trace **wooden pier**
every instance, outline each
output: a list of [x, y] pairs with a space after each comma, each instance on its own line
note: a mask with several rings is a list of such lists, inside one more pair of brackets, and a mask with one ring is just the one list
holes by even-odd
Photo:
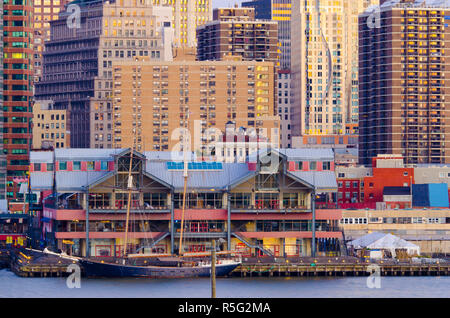
[[70, 274], [67, 270], [68, 266], [77, 262], [73, 260], [65, 259], [57, 256], [35, 251], [23, 250], [10, 251], [10, 269], [17, 275], [23, 277], [59, 277], [66, 276]]
[[297, 263], [286, 262], [282, 263], [267, 263], [263, 262], [255, 263], [243, 263], [231, 273], [232, 276], [249, 277], [293, 277], [338, 276], [342, 277], [349, 276], [368, 276], [375, 272], [375, 270], [379, 271], [380, 276], [449, 276], [450, 266], [450, 262], [431, 264], [401, 263], [390, 263], [380, 262], [376, 263], [366, 262], [354, 262], [350, 263], [342, 262], [333, 262], [330, 258], [330, 262], [322, 263], [309, 262]]

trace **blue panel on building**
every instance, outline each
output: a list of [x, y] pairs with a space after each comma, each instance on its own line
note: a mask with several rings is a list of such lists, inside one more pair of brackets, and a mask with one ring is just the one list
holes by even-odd
[[413, 206], [416, 207], [428, 207], [430, 206], [428, 190], [428, 185], [426, 184], [413, 184], [412, 195], [413, 193]]
[[439, 184], [429, 184], [429, 193], [430, 207], [449, 207], [448, 187], [446, 183], [441, 183]]
[[442, 183], [438, 184], [413, 184], [413, 207], [449, 207], [448, 187], [446, 183]]

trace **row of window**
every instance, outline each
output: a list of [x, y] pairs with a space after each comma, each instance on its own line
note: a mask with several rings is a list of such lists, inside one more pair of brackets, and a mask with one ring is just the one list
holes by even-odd
[[[75, 171], [81, 171], [81, 161], [73, 161], [72, 164], [72, 170]], [[91, 170], [91, 171], [95, 170], [95, 161], [86, 161], [87, 170]], [[67, 170], [67, 162], [65, 161], [59, 161], [58, 164], [59, 170]], [[104, 171], [109, 169], [108, 168], [108, 161], [101, 161], [100, 164], [100, 169]], [[34, 163], [34, 171], [41, 171], [43, 167], [44, 163]], [[53, 171], [54, 164], [52, 163], [45, 163], [47, 169], [45, 170], [49, 171]]]
[[[319, 161], [308, 161], [309, 165], [309, 170], [319, 170], [321, 166], [322, 170], [331, 170], [331, 161], [317, 162]], [[306, 166], [305, 162], [301, 161], [297, 161], [299, 162], [295, 162], [295, 170], [302, 170], [307, 167]]]
[[448, 217], [429, 218], [425, 217], [371, 217], [369, 218], [363, 217], [359, 218], [344, 218], [340, 220], [340, 224], [364, 224], [373, 223], [396, 224], [450, 224], [450, 218]]

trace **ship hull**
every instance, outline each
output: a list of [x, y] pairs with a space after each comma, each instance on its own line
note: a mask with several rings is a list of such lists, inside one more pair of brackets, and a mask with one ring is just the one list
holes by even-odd
[[[124, 265], [86, 260], [79, 260], [87, 277], [142, 277], [166, 279], [167, 278], [180, 278], [203, 277], [210, 277], [211, 266], [178, 267], [148, 266], [140, 266]], [[234, 263], [230, 264], [216, 264], [216, 276], [225, 276], [232, 272], [240, 263]]]

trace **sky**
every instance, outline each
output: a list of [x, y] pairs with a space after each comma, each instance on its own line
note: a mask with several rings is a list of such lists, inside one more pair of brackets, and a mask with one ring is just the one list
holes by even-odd
[[[213, 9], [214, 8], [221, 7], [233, 7], [235, 3], [239, 4], [243, 2], [244, 0], [212, 0]], [[245, 1], [249, 1], [250, 0], [245, 0]]]

